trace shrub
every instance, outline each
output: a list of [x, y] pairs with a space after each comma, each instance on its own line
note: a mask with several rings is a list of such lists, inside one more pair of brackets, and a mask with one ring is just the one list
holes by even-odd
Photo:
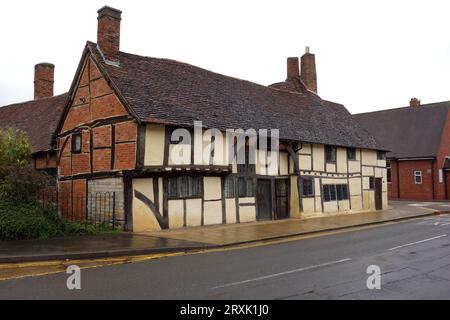
[[25, 166], [29, 164], [31, 159], [31, 155], [32, 149], [28, 137], [24, 132], [10, 128], [6, 130], [0, 129], [0, 166]]
[[29, 201], [37, 198], [40, 191], [52, 184], [52, 178], [44, 172], [37, 171], [30, 165], [31, 155], [31, 145], [26, 134], [20, 131], [11, 129], [5, 130], [0, 129], [0, 199], [7, 199], [17, 201]]
[[19, 202], [0, 200], [0, 240], [19, 240], [39, 238], [43, 239], [56, 236], [79, 235], [91, 235], [95, 234], [117, 232], [107, 225], [102, 225], [98, 226], [87, 224], [83, 222], [66, 221], [60, 218], [55, 207], [44, 208], [37, 202]]

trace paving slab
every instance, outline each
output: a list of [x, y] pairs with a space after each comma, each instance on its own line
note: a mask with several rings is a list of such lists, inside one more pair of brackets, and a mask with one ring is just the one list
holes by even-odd
[[389, 210], [372, 212], [337, 214], [323, 217], [319, 217], [304, 219], [290, 219], [266, 222], [257, 222], [227, 225], [188, 228], [172, 230], [166, 230], [155, 232], [145, 232], [140, 234], [157, 237], [187, 241], [202, 242], [213, 245], [223, 246], [239, 244], [250, 242], [274, 239], [286, 237], [341, 229], [400, 220], [429, 215], [448, 209], [434, 205], [430, 207], [418, 205], [413, 202], [395, 201], [391, 201]]

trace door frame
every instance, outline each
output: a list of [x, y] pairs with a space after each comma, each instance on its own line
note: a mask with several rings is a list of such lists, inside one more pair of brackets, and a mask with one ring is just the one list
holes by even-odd
[[[275, 199], [274, 192], [274, 179], [263, 177], [261, 178], [257, 177], [256, 180], [255, 191], [255, 195], [256, 215], [256, 221], [269, 221], [274, 220], [274, 197]], [[258, 190], [259, 180], [264, 180], [269, 182], [270, 192], [270, 218], [268, 219], [258, 219], [259, 215]]]
[[[273, 185], [273, 200], [274, 198], [273, 207], [273, 220], [279, 220], [288, 219], [291, 217], [290, 210], [290, 187], [291, 189], [290, 182], [290, 177], [277, 177], [272, 180], [274, 180]], [[287, 212], [287, 216], [279, 219], [277, 216], [277, 211], [276, 213], [277, 208], [276, 185], [276, 180], [284, 180], [286, 183], [286, 198], [287, 204], [286, 208]]]
[[[375, 209], [378, 211], [383, 209], [383, 197], [382, 182], [382, 178], [375, 178], [374, 185], [374, 189], [375, 205]], [[379, 194], [379, 197], [376, 195]], [[379, 198], [379, 202], [378, 200]]]

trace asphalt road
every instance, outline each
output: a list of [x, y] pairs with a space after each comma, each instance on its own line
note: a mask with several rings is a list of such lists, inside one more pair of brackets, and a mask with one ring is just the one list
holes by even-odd
[[[81, 270], [81, 290], [68, 290], [66, 286], [67, 274], [62, 273], [21, 279], [0, 281], [0, 299], [450, 299], [450, 216], [440, 216], [343, 233], [244, 249], [170, 257], [142, 262]], [[368, 290], [366, 283], [368, 277], [367, 268], [372, 265], [378, 266], [381, 271], [381, 289]]]

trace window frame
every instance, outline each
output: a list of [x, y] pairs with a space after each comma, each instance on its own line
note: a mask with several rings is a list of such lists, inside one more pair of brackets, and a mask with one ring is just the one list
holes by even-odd
[[369, 177], [369, 190], [374, 190], [375, 188], [375, 177]]
[[392, 166], [391, 161], [386, 161], [386, 179], [388, 184], [392, 183]]
[[386, 160], [386, 152], [377, 150], [377, 160]]
[[[248, 198], [255, 197], [255, 182], [253, 178], [241, 177], [239, 177], [238, 180], [237, 190], [237, 194], [239, 198]], [[245, 181], [245, 194], [240, 192], [244, 189], [241, 189], [241, 185], [242, 181]], [[251, 186], [251, 190], [247, 187]]]
[[337, 201], [340, 201], [349, 200], [348, 184], [336, 184], [336, 193]]
[[328, 202], [349, 201], [350, 199], [349, 189], [348, 184], [324, 184], [322, 187], [323, 196], [323, 200], [324, 202]]
[[[80, 154], [82, 151], [82, 132], [80, 131], [75, 131], [77, 132], [73, 132], [71, 136], [71, 153], [74, 154]], [[76, 139], [79, 139], [79, 149], [76, 149]]]
[[[422, 170], [414, 170], [414, 181], [416, 185], [424, 184], [423, 183], [423, 177]], [[417, 177], [420, 177], [420, 182], [417, 181]]]
[[[302, 177], [301, 180], [301, 187], [302, 197], [315, 197], [315, 192], [314, 179], [310, 177]], [[308, 183], [311, 183], [310, 190], [311, 192], [307, 194], [305, 192], [305, 182], [308, 181]]]
[[[356, 161], [356, 148], [347, 148], [347, 159], [351, 161]], [[350, 156], [350, 152], [353, 152], [353, 156], [351, 158]]]
[[[336, 163], [337, 155], [337, 147], [335, 146], [329, 145], [325, 145], [325, 162], [327, 163], [331, 163], [335, 164]], [[328, 158], [332, 157], [331, 158], [331, 159]]]
[[[201, 199], [203, 190], [202, 186], [203, 180], [201, 176], [179, 175], [181, 176], [173, 176], [168, 178], [168, 191], [167, 196], [169, 200], [186, 199]], [[173, 186], [175, 186], [175, 196], [173, 193]], [[183, 190], [182, 185], [185, 184], [185, 190]], [[196, 186], [196, 189], [193, 187]]]
[[234, 177], [231, 175], [229, 175], [224, 177], [224, 195], [225, 199], [235, 198], [236, 194], [236, 191]]

